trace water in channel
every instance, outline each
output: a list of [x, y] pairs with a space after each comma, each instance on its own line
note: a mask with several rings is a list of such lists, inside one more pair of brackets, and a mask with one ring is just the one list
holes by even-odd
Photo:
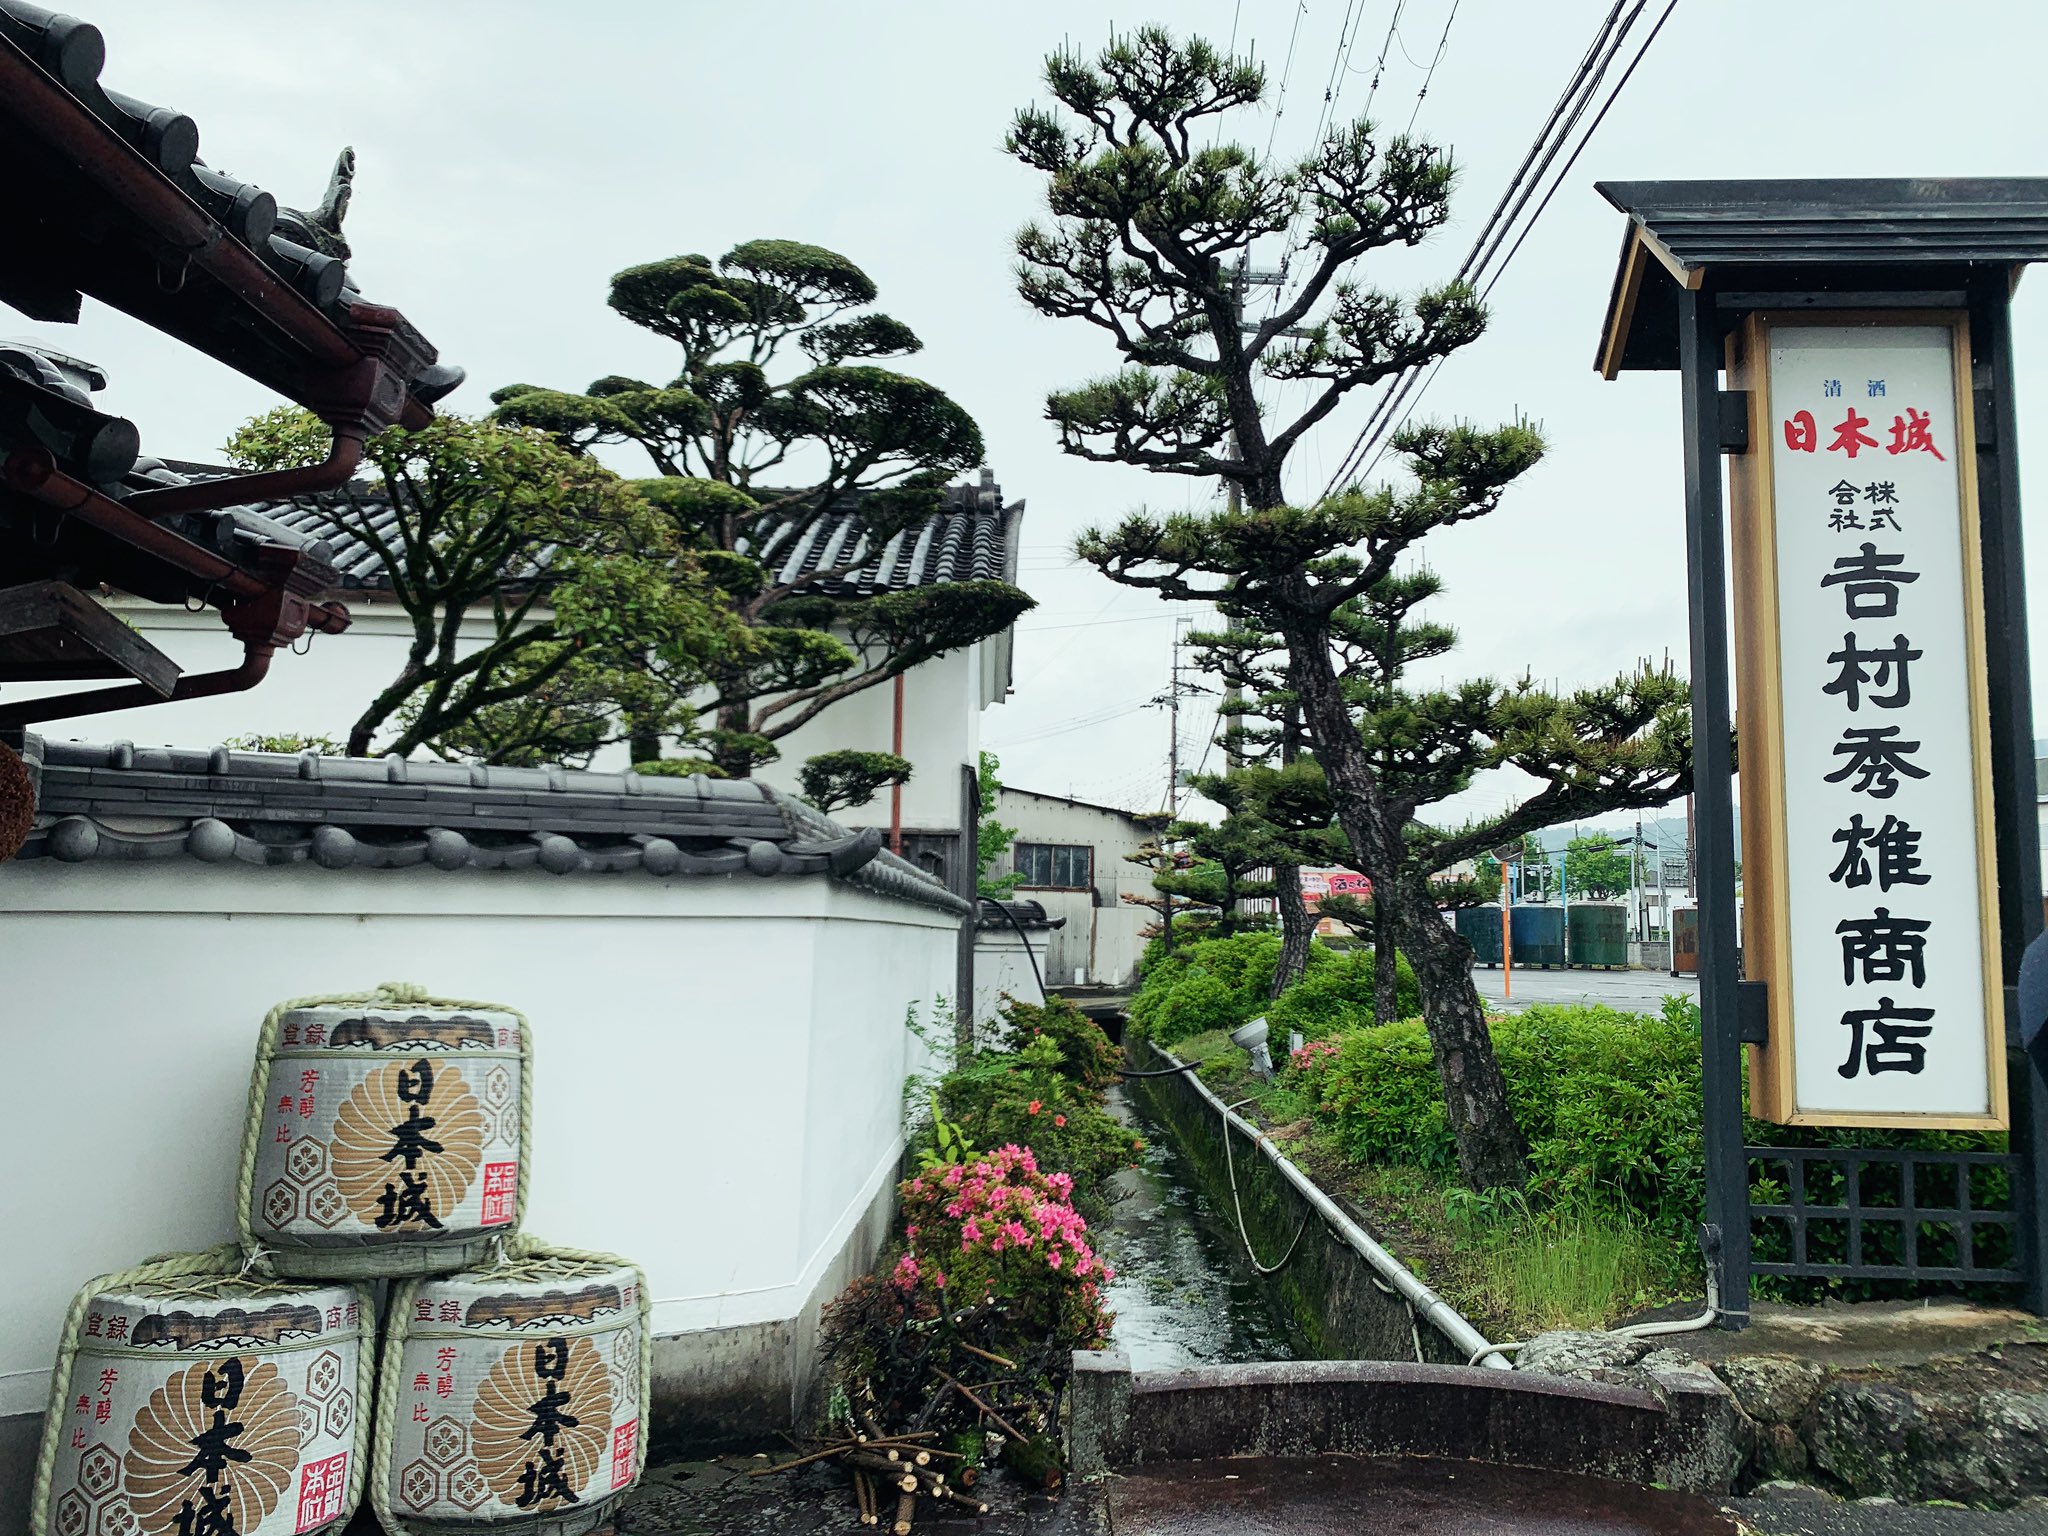
[[1261, 1282], [1246, 1262], [1230, 1210], [1219, 1210], [1177, 1173], [1178, 1158], [1163, 1133], [1138, 1115], [1119, 1087], [1108, 1094], [1108, 1108], [1146, 1141], [1138, 1166], [1122, 1170], [1112, 1182], [1113, 1208], [1097, 1246], [1117, 1274], [1104, 1299], [1116, 1316], [1112, 1343], [1127, 1353], [1135, 1370], [1293, 1358]]

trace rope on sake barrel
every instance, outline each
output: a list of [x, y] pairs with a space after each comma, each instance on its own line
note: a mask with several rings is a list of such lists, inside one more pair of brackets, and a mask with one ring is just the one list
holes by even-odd
[[[492, 1265], [462, 1272], [464, 1280], [495, 1278], [529, 1282], [548, 1277], [533, 1261], [544, 1260], [631, 1270], [638, 1276], [639, 1354], [638, 1404], [639, 1424], [635, 1447], [634, 1480], [643, 1473], [648, 1452], [647, 1418], [651, 1407], [651, 1304], [644, 1271], [633, 1261], [612, 1253], [555, 1246], [534, 1237], [514, 1236], [506, 1241]], [[385, 1532], [400, 1533], [409, 1530], [390, 1506], [391, 1468], [397, 1437], [381, 1428], [397, 1422], [403, 1383], [402, 1351], [399, 1331], [411, 1320], [419, 1287], [441, 1277], [414, 1277], [394, 1284], [388, 1303], [388, 1320], [374, 1398], [379, 1431], [373, 1438], [369, 1494], [372, 1511]]]
[[237, 1181], [236, 1214], [240, 1243], [251, 1264], [267, 1273], [269, 1266], [253, 1230], [252, 1219], [257, 1153], [269, 1099], [269, 1073], [285, 1015], [301, 1009], [326, 1006], [404, 1007], [409, 1006], [502, 1013], [517, 1019], [520, 1034], [519, 1141], [514, 1226], [525, 1220], [530, 1178], [533, 1077], [533, 1048], [530, 1024], [521, 1010], [496, 1002], [435, 997], [417, 984], [387, 981], [368, 993], [326, 994], [288, 1000], [273, 1007], [265, 1018], [254, 1063]]
[[52, 1376], [40, 1450], [34, 1475], [30, 1530], [37, 1536], [46, 1531], [49, 1498], [83, 1321], [93, 1297], [108, 1291], [197, 1277], [233, 1277], [241, 1267], [240, 1255], [231, 1243], [198, 1253], [159, 1255], [131, 1268], [92, 1279], [75, 1294], [66, 1313]]

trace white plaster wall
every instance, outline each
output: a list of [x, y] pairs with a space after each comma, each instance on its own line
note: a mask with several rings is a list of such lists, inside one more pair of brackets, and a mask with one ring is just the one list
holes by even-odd
[[[244, 693], [41, 723], [35, 728], [52, 739], [131, 740], [144, 745], [211, 745], [250, 734], [329, 737], [340, 744], [373, 696], [399, 673], [411, 638], [410, 625], [389, 605], [357, 600], [350, 629], [339, 636], [314, 635], [305, 655], [279, 653], [265, 682]], [[910, 829], [943, 830], [959, 827], [961, 766], [978, 762], [986, 643], [930, 660], [905, 675], [905, 753], [917, 770], [903, 793], [903, 825]], [[830, 749], [893, 750], [893, 686], [886, 682], [837, 702], [782, 742], [782, 758], [758, 774], [769, 784], [795, 793], [803, 760]], [[191, 674], [237, 666], [243, 653], [215, 613], [128, 601], [112, 605]], [[890, 799], [886, 790], [865, 808], [838, 813], [846, 826], [889, 825]], [[75, 683], [10, 687], [7, 696], [26, 698], [97, 685]], [[475, 618], [464, 627], [464, 646], [482, 645], [493, 633], [487, 621]], [[628, 762], [621, 745], [600, 754], [594, 766], [615, 772]]]
[[1030, 1004], [1042, 1005], [1046, 997], [1031, 963], [1034, 955], [1041, 968], [1045, 963], [1045, 930], [1027, 930], [1032, 955], [1026, 954], [1026, 941], [1007, 928], [977, 930], [974, 949], [974, 1015], [978, 1029], [985, 1031], [997, 1021], [1004, 994]]
[[164, 1250], [200, 1248], [233, 1237], [233, 1192], [253, 1045], [264, 1012], [285, 998], [411, 980], [444, 995], [505, 1001], [530, 1014], [537, 1041], [530, 1231], [564, 1243], [621, 1251], [647, 1266], [659, 1333], [793, 1318], [896, 1163], [900, 1083], [913, 1064], [904, 1010], [950, 991], [957, 919], [825, 880], [689, 879], [530, 873], [219, 868], [181, 858], [148, 864], [0, 863], [0, 1060], [0, 1166], [6, 1167], [9, 1306], [0, 1312], [0, 1416], [41, 1408], [62, 1315], [72, 1291], [87, 1278]]
[[[938, 831], [960, 826], [961, 767], [977, 764], [980, 739], [982, 644], [926, 661], [905, 675], [904, 755], [914, 764], [913, 778], [903, 789], [902, 818], [905, 829]], [[842, 700], [778, 743], [783, 756], [756, 776], [780, 788], [796, 790], [797, 773], [805, 759], [822, 751], [843, 748], [870, 751], [892, 751], [894, 687], [886, 682]], [[888, 826], [891, 812], [889, 792], [884, 789], [867, 807], [833, 812], [835, 819], [849, 826]]]
[[[410, 630], [398, 614], [359, 603], [352, 607], [352, 628], [338, 636], [314, 635], [305, 654], [277, 653], [265, 680], [248, 692], [45, 722], [32, 728], [49, 738], [100, 741], [127, 739], [142, 745], [210, 746], [241, 735], [324, 735], [339, 743], [376, 693], [399, 673], [410, 641]], [[199, 613], [162, 605], [120, 602], [110, 604], [191, 675], [237, 666], [243, 650], [212, 610]], [[79, 691], [99, 684], [75, 683], [10, 687], [9, 698]], [[475, 622], [465, 629], [465, 642], [479, 645], [491, 633], [487, 623]]]

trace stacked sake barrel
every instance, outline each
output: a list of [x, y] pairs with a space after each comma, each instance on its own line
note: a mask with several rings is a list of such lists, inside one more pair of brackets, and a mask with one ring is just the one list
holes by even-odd
[[157, 1260], [93, 1282], [74, 1301], [57, 1364], [34, 1495], [36, 1530], [47, 1536], [295, 1536], [343, 1522], [361, 1499], [370, 1437], [376, 1318], [368, 1292], [353, 1286], [279, 1280], [244, 1273], [239, 1253], [224, 1249]]
[[[572, 1536], [603, 1521], [644, 1467], [649, 1303], [641, 1271], [621, 1258], [552, 1248], [522, 1234], [529, 1160], [532, 1045], [527, 1021], [511, 1008], [440, 1000], [395, 985], [367, 995], [311, 999], [273, 1009], [259, 1038], [238, 1189], [239, 1246], [165, 1258], [92, 1282], [75, 1298], [60, 1347], [34, 1496], [34, 1536], [303, 1536], [343, 1525], [367, 1493], [386, 1530], [420, 1536]], [[380, 1338], [368, 1280], [394, 1280]]]
[[277, 1273], [328, 1277], [400, 1277], [454, 1270], [479, 1261], [518, 1229], [525, 1210], [531, 1047], [526, 1021], [512, 1010], [395, 1005], [319, 1004], [274, 1011], [263, 1027], [252, 1082], [238, 1204], [245, 1246], [266, 1254]]

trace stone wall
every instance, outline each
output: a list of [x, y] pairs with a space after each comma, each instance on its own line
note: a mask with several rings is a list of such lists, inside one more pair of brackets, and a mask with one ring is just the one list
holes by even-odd
[[1745, 1354], [1698, 1362], [1687, 1352], [1689, 1335], [1629, 1339], [1600, 1334], [1560, 1333], [1538, 1336], [1521, 1353], [1516, 1374], [1638, 1386], [1653, 1372], [1679, 1368], [1710, 1374], [1728, 1388], [1737, 1410], [1727, 1443], [1742, 1453], [1736, 1486], [1802, 1481], [1844, 1496], [2005, 1506], [2048, 1496], [2048, 1343], [2016, 1342], [1894, 1366], [1846, 1365], [1785, 1354]]

